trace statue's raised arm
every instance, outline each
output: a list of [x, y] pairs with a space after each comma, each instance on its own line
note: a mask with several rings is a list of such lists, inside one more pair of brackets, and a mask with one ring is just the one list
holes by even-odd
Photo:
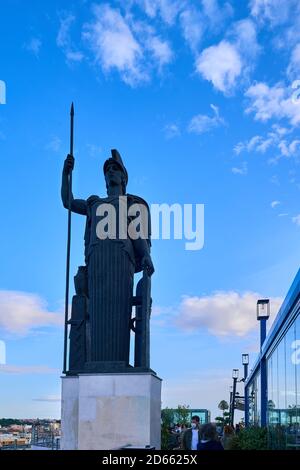
[[69, 208], [69, 196], [71, 199], [71, 211], [83, 215], [87, 215], [87, 202], [82, 199], [74, 199], [72, 192], [69, 195], [69, 173], [73, 170], [74, 166], [74, 158], [72, 155], [68, 154], [65, 160], [62, 175], [61, 196], [64, 207], [67, 209]]

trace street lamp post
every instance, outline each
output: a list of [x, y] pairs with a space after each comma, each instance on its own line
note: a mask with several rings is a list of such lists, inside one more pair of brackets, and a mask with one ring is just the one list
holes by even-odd
[[230, 415], [231, 425], [233, 428], [234, 424], [234, 416], [235, 404], [236, 386], [239, 375], [239, 370], [237, 369], [233, 369], [232, 375], [233, 381], [233, 387], [231, 405], [231, 411]]
[[249, 420], [249, 409], [248, 391], [246, 386], [245, 385], [246, 380], [248, 375], [249, 355], [250, 354], [242, 354], [242, 363], [244, 367], [244, 397], [245, 417], [245, 426], [248, 426]]
[[260, 323], [260, 360], [261, 390], [261, 426], [267, 426], [267, 372], [266, 359], [262, 355], [262, 347], [264, 342], [266, 338], [266, 324], [268, 319], [270, 315], [270, 303], [269, 299], [261, 299], [257, 301], [257, 319]]
[[244, 381], [246, 381], [248, 374], [249, 357], [249, 354], [242, 354], [242, 363], [244, 367]]

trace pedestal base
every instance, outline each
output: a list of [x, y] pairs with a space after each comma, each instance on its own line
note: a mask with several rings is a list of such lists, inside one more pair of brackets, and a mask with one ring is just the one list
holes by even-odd
[[61, 446], [63, 450], [107, 450], [116, 449], [128, 445], [138, 447], [153, 446], [160, 450], [161, 424], [161, 379], [151, 373], [133, 373], [117, 374], [80, 374], [76, 376], [67, 376], [62, 378], [62, 427]]

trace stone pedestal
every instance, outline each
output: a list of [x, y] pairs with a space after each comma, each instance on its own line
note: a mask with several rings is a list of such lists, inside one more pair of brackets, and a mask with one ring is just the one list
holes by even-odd
[[160, 449], [161, 424], [161, 379], [150, 373], [98, 374], [80, 374], [76, 376], [67, 376], [62, 378], [62, 426], [61, 449], [66, 450], [76, 449], [81, 450], [108, 450], [115, 449], [128, 445], [143, 447], [147, 445]]

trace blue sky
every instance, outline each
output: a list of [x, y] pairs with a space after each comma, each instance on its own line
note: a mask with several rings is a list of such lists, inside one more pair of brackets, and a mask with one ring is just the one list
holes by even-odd
[[[182, 240], [154, 240], [152, 252], [156, 270], [153, 280], [152, 366], [163, 379], [163, 406], [187, 405], [211, 409], [214, 418], [219, 400], [228, 399], [232, 367], [240, 367], [242, 353], [249, 351], [253, 361], [256, 357], [258, 332], [255, 317], [256, 299], [261, 296], [271, 297], [273, 318], [297, 271], [300, 252], [299, 147], [300, 102], [293, 98], [292, 83], [300, 78], [300, 6], [296, 0], [251, 0], [243, 2], [208, 0], [141, 0], [101, 2], [79, 1], [32, 1], [11, 0], [1, 2], [0, 80], [6, 82], [6, 104], [0, 105], [1, 198], [0, 337], [6, 343], [7, 363], [0, 370], [0, 416], [29, 417], [58, 417], [63, 338], [62, 322], [63, 312], [67, 215], [60, 202], [60, 182], [62, 166], [69, 144], [69, 109], [72, 99], [75, 104], [75, 146], [74, 195], [85, 198], [92, 194], [105, 195], [102, 166], [112, 147], [120, 151], [129, 173], [128, 192], [142, 196], [150, 203], [205, 204], [205, 245], [201, 251], [186, 251]], [[73, 221], [71, 274], [83, 261], [83, 218], [74, 216]]]

